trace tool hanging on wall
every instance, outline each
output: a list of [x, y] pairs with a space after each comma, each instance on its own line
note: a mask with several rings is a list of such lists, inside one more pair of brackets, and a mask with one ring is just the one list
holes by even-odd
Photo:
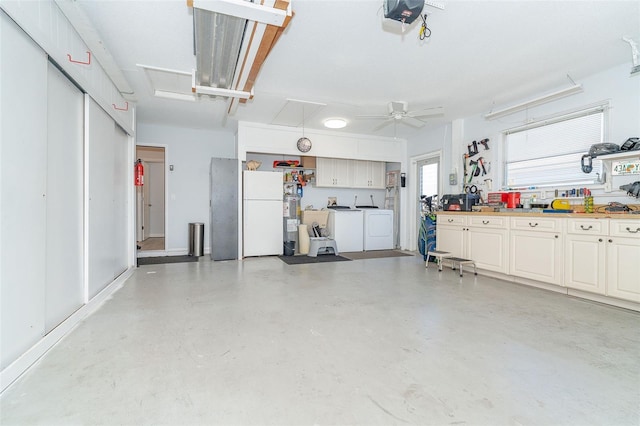
[[465, 183], [468, 175], [467, 172], [467, 164], [468, 154], [463, 154], [463, 175], [462, 182]]
[[470, 183], [477, 172], [479, 173], [478, 165], [477, 161], [471, 160], [469, 162], [469, 166], [471, 169], [470, 173], [468, 175], [468, 183]]
[[477, 143], [475, 140], [470, 144], [468, 146], [468, 153], [469, 157], [471, 157], [479, 153]]
[[479, 143], [483, 145], [485, 150], [489, 150], [490, 149], [488, 145], [489, 139], [487, 138], [484, 139], [479, 142]]
[[421, 15], [422, 21], [421, 27], [419, 33], [419, 40], [423, 40], [430, 37], [431, 35], [431, 29], [428, 29], [426, 20], [428, 15], [424, 14], [425, 15]]
[[484, 159], [485, 158], [481, 157], [478, 160], [478, 164], [480, 165], [482, 172], [482, 176], [486, 175], [487, 173], [487, 169], [486, 171]]

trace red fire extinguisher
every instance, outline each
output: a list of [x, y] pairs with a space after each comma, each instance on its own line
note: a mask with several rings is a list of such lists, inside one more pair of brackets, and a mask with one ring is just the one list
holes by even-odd
[[141, 159], [138, 159], [134, 167], [134, 185], [137, 186], [143, 186], [144, 182], [144, 168]]

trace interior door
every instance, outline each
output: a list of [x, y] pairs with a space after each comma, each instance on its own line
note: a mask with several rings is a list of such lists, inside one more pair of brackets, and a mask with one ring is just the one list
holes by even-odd
[[148, 162], [148, 175], [149, 189], [148, 206], [149, 214], [148, 231], [150, 237], [164, 237], [164, 224], [165, 220], [164, 215], [165, 193], [164, 164], [156, 162]]
[[136, 241], [140, 242], [144, 240], [143, 233], [144, 222], [143, 215], [144, 210], [143, 187], [135, 187], [136, 197]]
[[[142, 187], [142, 206], [143, 210], [142, 217], [143, 217], [142, 221], [143, 241], [149, 238], [151, 233], [151, 229], [150, 222], [151, 222], [150, 211], [151, 204], [150, 203], [150, 188], [152, 184], [151, 180], [147, 176]], [[149, 171], [149, 163], [143, 161], [143, 166], [145, 171]]]

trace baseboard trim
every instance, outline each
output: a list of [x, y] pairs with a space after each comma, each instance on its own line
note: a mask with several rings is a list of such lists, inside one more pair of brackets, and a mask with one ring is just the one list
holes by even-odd
[[[188, 255], [188, 249], [170, 249], [168, 250], [155, 250], [139, 251], [135, 254], [137, 258], [150, 257], [175, 256]], [[210, 254], [210, 248], [203, 248], [204, 255]]]
[[13, 384], [20, 376], [26, 372], [42, 358], [42, 356], [52, 348], [84, 319], [93, 313], [114, 293], [122, 287], [124, 283], [135, 271], [135, 267], [130, 267], [108, 285], [86, 304], [81, 307], [74, 313], [36, 343], [16, 360], [0, 372], [0, 393], [3, 392]]
[[621, 299], [614, 298], [609, 296], [602, 295], [569, 288], [568, 291], [568, 295], [574, 297], [588, 300], [608, 305], [612, 305], [617, 307], [635, 311], [640, 311], [640, 304], [636, 303], [632, 301], [628, 301]]
[[[640, 304], [635, 302], [583, 291], [555, 284], [551, 284], [526, 278], [514, 276], [488, 270], [478, 269], [477, 271], [479, 275], [487, 276], [503, 280], [513, 284], [529, 286], [581, 299], [615, 307], [640, 312]], [[467, 273], [465, 269], [465, 275]]]

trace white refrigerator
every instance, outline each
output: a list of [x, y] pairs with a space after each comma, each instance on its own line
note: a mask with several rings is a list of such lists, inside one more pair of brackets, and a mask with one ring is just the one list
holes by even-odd
[[282, 228], [283, 214], [283, 177], [281, 172], [251, 171], [243, 171], [243, 253], [245, 257], [251, 256], [278, 255], [283, 254], [283, 232]]

